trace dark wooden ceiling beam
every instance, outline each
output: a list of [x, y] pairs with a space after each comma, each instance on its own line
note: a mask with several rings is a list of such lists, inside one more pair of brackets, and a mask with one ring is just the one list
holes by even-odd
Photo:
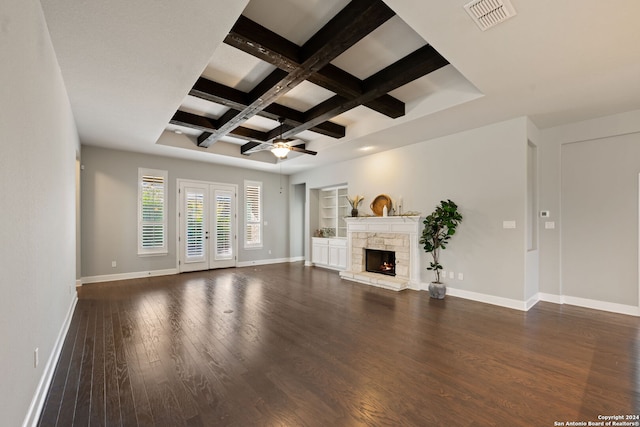
[[301, 48], [300, 54], [301, 62], [318, 71], [332, 60], [348, 49], [396, 14], [381, 0], [353, 0], [338, 13], [306, 42]]
[[447, 65], [448, 61], [444, 58], [430, 45], [426, 45], [371, 76], [364, 81], [365, 92], [358, 98], [347, 99], [341, 96], [337, 95], [327, 100], [307, 111], [305, 123], [283, 132], [283, 137], [288, 137], [309, 129], [316, 122], [326, 121], [328, 117], [334, 117], [384, 93], [391, 91]]
[[[302, 49], [295, 44], [244, 16], [240, 17], [225, 39], [225, 43], [275, 66], [284, 71], [290, 71], [300, 67], [300, 55], [297, 51]], [[311, 74], [307, 80], [346, 98], [352, 98], [360, 96], [363, 91], [362, 80], [332, 64], [328, 64], [316, 73]], [[399, 117], [405, 114], [405, 106], [403, 102], [392, 96], [385, 94], [380, 97], [365, 103], [366, 107], [393, 118]]]
[[[300, 49], [300, 66], [290, 72], [282, 79], [274, 83], [274, 74], [268, 77], [270, 88], [260, 93], [251, 93], [254, 100], [235, 116], [228, 120], [220, 118], [220, 126], [218, 130], [201, 142], [202, 146], [207, 146], [225, 135], [238, 125], [265, 108], [314, 73], [319, 71], [334, 59], [392, 17], [395, 13], [380, 0], [353, 0], [335, 16], [305, 44]], [[257, 86], [266, 86], [261, 83]]]
[[[279, 138], [285, 134], [285, 132], [287, 132], [295, 127], [295, 126], [290, 124], [285, 121], [285, 122], [280, 125], [276, 128], [272, 129], [268, 134], [269, 139], [272, 139]], [[296, 125], [296, 126], [300, 126], [304, 124], [305, 123], [301, 123]]]
[[[190, 128], [207, 133], [212, 133], [216, 131], [219, 125], [218, 120], [179, 110], [174, 115], [170, 121], [171, 124]], [[234, 137], [250, 141], [252, 140], [267, 141], [268, 139], [268, 133], [240, 126], [232, 130], [229, 134]]]
[[299, 53], [300, 47], [296, 44], [250, 19], [241, 15], [233, 26], [231, 30], [224, 40], [225, 43], [286, 71], [294, 71], [300, 64]]
[[247, 155], [251, 154], [255, 152], [262, 151], [265, 147], [263, 146], [267, 145], [260, 142], [252, 141], [251, 141], [244, 144], [241, 147], [241, 154], [246, 155]]
[[365, 93], [385, 93], [398, 88], [445, 66], [450, 63], [443, 57], [430, 45], [425, 45], [408, 55], [376, 73], [364, 80], [363, 85]]
[[198, 130], [204, 132], [210, 132], [215, 130], [218, 126], [217, 120], [210, 118], [190, 113], [184, 111], [178, 110], [174, 115], [170, 121], [170, 124], [186, 127]]
[[200, 76], [190, 91], [189, 95], [232, 108], [237, 110], [241, 110], [248, 104], [248, 98], [247, 94], [241, 91], [207, 79]]
[[[249, 94], [207, 79], [200, 77], [189, 93], [192, 96], [223, 105], [238, 111], [243, 110], [248, 104]], [[303, 123], [305, 116], [303, 112], [275, 103], [273, 103], [257, 114], [257, 115], [277, 121], [282, 117], [295, 126]], [[319, 124], [309, 129], [314, 132], [335, 138], [345, 137], [346, 131], [345, 127], [335, 123], [327, 121]]]

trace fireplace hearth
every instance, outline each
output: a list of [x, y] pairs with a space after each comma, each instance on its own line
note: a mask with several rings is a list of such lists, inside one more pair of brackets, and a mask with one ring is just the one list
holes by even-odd
[[396, 267], [395, 253], [394, 251], [370, 249], [365, 248], [365, 271], [392, 276], [396, 276]]

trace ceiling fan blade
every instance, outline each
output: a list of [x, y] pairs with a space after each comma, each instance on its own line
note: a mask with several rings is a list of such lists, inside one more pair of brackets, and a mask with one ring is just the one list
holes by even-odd
[[308, 142], [310, 142], [300, 138], [295, 137], [293, 138], [285, 138], [281, 140], [288, 143], [289, 143], [297, 141], [300, 142], [296, 145], [302, 145], [300, 144], [301, 142], [303, 144]]
[[306, 150], [304, 147], [306, 146], [303, 144], [295, 146], [289, 146], [290, 150], [307, 154], [312, 155], [317, 155], [317, 153], [316, 151]]

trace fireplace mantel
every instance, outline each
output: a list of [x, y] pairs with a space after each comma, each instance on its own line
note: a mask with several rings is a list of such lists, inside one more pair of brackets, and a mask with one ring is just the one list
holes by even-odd
[[[420, 255], [418, 242], [423, 218], [418, 216], [388, 216], [386, 217], [353, 217], [345, 218], [347, 225], [347, 265], [345, 270], [340, 273], [341, 278], [349, 280], [398, 291], [408, 288], [418, 290], [420, 289]], [[392, 277], [381, 274], [366, 272], [364, 267], [363, 254], [365, 248], [392, 250], [396, 252], [396, 276]]]

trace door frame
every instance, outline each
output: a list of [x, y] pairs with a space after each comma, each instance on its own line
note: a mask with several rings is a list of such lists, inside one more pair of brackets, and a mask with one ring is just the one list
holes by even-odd
[[181, 228], [181, 219], [180, 215], [182, 206], [180, 190], [183, 185], [193, 184], [200, 185], [231, 187], [233, 188], [234, 192], [235, 233], [233, 239], [234, 251], [234, 267], [237, 266], [238, 258], [238, 252], [239, 248], [238, 243], [238, 232], [239, 228], [238, 223], [238, 185], [230, 183], [214, 182], [181, 178], [176, 178], [176, 228], [175, 238], [176, 246], [176, 264], [178, 273], [182, 273], [182, 259], [181, 242], [180, 238]]

